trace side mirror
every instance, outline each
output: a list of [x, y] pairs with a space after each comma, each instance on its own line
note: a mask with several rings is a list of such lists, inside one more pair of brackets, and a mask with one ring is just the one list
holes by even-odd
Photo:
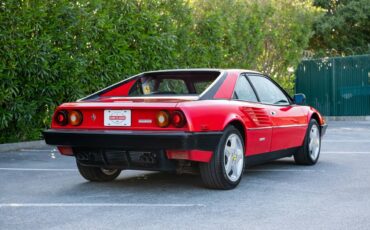
[[299, 94], [295, 94], [293, 98], [294, 103], [298, 105], [303, 105], [304, 103], [305, 105], [306, 97], [304, 94], [300, 93]]

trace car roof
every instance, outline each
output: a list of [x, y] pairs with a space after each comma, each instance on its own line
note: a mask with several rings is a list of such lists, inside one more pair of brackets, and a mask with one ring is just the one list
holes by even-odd
[[151, 71], [147, 71], [142, 73], [143, 74], [161, 73], [178, 72], [210, 72], [208, 71], [217, 72], [236, 72], [243, 73], [241, 72], [256, 73], [261, 74], [260, 72], [252, 70], [240, 69], [226, 69], [208, 68], [190, 68], [188, 69], [167, 69]]

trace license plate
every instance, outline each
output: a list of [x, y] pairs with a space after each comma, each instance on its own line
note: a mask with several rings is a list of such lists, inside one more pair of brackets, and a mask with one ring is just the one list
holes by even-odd
[[104, 113], [104, 126], [131, 126], [131, 110], [105, 110]]

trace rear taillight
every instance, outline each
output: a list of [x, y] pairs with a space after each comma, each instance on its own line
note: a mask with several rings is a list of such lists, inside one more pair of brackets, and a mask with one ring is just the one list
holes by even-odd
[[172, 124], [176, 127], [179, 128], [183, 127], [186, 123], [185, 114], [184, 116], [183, 112], [179, 111], [175, 111], [172, 113], [171, 120]]
[[168, 126], [170, 123], [170, 115], [168, 111], [160, 111], [159, 113], [158, 111], [156, 118], [156, 122], [158, 126], [163, 128]]
[[169, 126], [171, 123], [174, 127], [178, 128], [181, 128], [185, 126], [186, 122], [186, 119], [184, 113], [181, 111], [175, 111], [170, 113], [167, 111], [163, 110], [159, 112], [158, 111], [156, 118], [156, 124], [160, 127], [164, 128]]
[[69, 121], [71, 125], [76, 126], [80, 125], [82, 123], [83, 117], [81, 112], [79, 111], [74, 110], [69, 113]]
[[68, 112], [64, 110], [59, 110], [61, 111], [58, 111], [55, 115], [54, 119], [57, 124], [61, 126], [64, 126], [68, 124]]

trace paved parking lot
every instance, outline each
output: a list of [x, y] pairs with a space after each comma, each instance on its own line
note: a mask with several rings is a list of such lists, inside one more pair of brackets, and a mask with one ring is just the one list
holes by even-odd
[[239, 187], [230, 191], [209, 190], [202, 187], [202, 182], [197, 176], [187, 175], [176, 176], [170, 174], [135, 171], [123, 172], [116, 181], [108, 183], [95, 183], [87, 182], [78, 174], [73, 157], [61, 157], [53, 148], [41, 149], [25, 149], [15, 152], [0, 153], [0, 229], [105, 229], [109, 228], [126, 229], [370, 229], [370, 122], [330, 122], [323, 144], [319, 163], [314, 166], [295, 166], [292, 157], [248, 169]]

